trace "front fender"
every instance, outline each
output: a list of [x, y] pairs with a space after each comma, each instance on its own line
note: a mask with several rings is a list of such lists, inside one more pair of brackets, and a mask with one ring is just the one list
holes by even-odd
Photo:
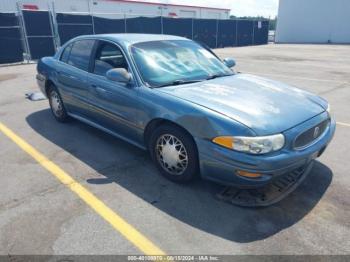
[[255, 135], [253, 131], [242, 124], [219, 113], [206, 108], [161, 92], [157, 92], [157, 89], [145, 88], [140, 89], [140, 97], [144, 106], [141, 115], [141, 125], [144, 130], [153, 119], [163, 119], [177, 124], [186, 130], [196, 139], [211, 139], [217, 136], [231, 135], [242, 136], [250, 136]]

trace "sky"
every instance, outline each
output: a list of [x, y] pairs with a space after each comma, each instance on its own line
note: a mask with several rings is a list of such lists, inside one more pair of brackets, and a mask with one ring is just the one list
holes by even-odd
[[[220, 0], [220, 2], [227, 4], [228, 8], [231, 8], [231, 14], [232, 14], [236, 16], [262, 16], [267, 17], [265, 18], [272, 17], [271, 18], [276, 16], [278, 12], [278, 4], [279, 0]], [[204, 2], [214, 2], [215, 4], [215, 1], [202, 1]]]
[[276, 16], [278, 11], [278, 4], [279, 0], [194, 0], [190, 1], [186, 0], [150, 0], [156, 2], [160, 2], [168, 4], [174, 4], [193, 5], [214, 7], [231, 9], [231, 14], [237, 16], [263, 16], [267, 18], [271, 16], [271, 18]]

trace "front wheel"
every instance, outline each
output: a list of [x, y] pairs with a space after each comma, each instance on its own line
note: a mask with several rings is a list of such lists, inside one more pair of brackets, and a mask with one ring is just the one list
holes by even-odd
[[163, 176], [175, 182], [185, 183], [194, 180], [198, 175], [198, 156], [196, 147], [192, 137], [179, 127], [172, 125], [165, 125], [157, 128], [153, 133], [151, 137], [149, 146], [152, 159], [155, 164]]

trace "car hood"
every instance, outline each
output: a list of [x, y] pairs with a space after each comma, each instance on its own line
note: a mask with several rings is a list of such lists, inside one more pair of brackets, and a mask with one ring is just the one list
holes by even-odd
[[236, 74], [231, 76], [218, 78], [211, 80], [190, 84], [160, 88], [159, 91], [169, 94], [215, 111], [235, 120], [240, 122], [250, 128], [258, 135], [268, 135], [282, 132], [303, 122], [325, 111], [328, 103], [320, 97], [285, 84], [253, 75], [243, 74]]

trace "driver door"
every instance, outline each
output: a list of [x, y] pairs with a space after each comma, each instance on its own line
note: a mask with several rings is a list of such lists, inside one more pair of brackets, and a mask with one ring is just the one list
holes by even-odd
[[116, 44], [105, 41], [99, 41], [92, 58], [92, 65], [89, 72], [88, 81], [90, 85], [90, 97], [91, 109], [93, 117], [93, 121], [99, 125], [112, 131], [128, 139], [133, 140], [137, 138], [137, 118], [139, 105], [138, 100], [138, 89], [131, 84], [127, 84], [110, 80], [105, 77], [107, 71], [114, 68], [124, 68], [130, 72], [128, 63], [121, 50]]

